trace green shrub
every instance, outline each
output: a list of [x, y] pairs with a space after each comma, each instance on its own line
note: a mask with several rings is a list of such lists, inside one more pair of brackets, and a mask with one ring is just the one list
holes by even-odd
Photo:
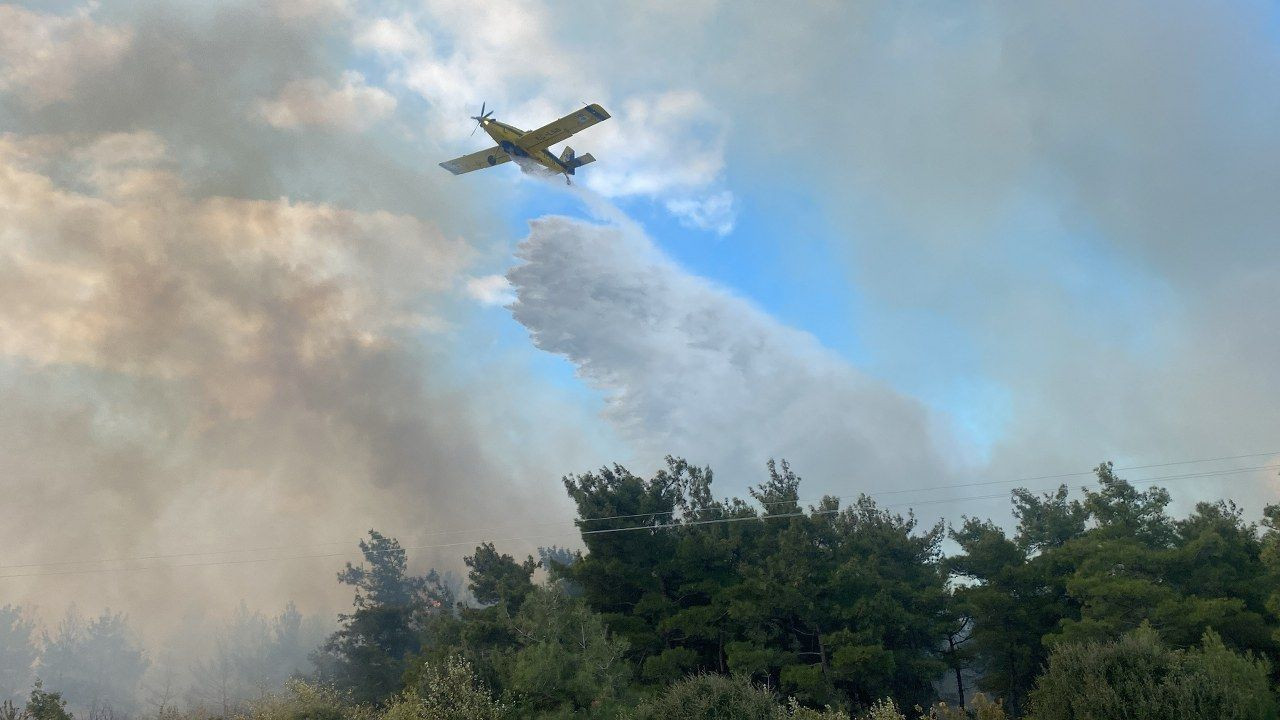
[[347, 697], [326, 686], [312, 684], [297, 680], [287, 682], [285, 692], [251, 703], [248, 716], [238, 716], [247, 720], [372, 720], [372, 712], [366, 707], [354, 705]]
[[748, 679], [709, 674], [698, 674], [671, 684], [662, 693], [639, 706], [633, 717], [637, 720], [775, 720], [786, 717], [786, 711], [769, 690], [755, 686]]
[[1062, 644], [1052, 652], [1047, 670], [1040, 676], [1030, 697], [1030, 717], [1034, 720], [1086, 720], [1135, 719], [1170, 720], [1211, 718], [1215, 720], [1272, 720], [1277, 717], [1275, 699], [1268, 686], [1269, 669], [1265, 661], [1230, 651], [1212, 631], [1205, 634], [1201, 647], [1185, 651], [1168, 649], [1150, 627], [1146, 625], [1114, 642]]
[[522, 717], [555, 712], [571, 713], [576, 710], [597, 709], [613, 702], [624, 693], [631, 678], [631, 668], [625, 659], [627, 644], [610, 633], [601, 616], [587, 608], [581, 600], [568, 597], [562, 588], [539, 588], [528, 592], [516, 617], [508, 621], [519, 646], [499, 663], [499, 675], [503, 690], [503, 699], [518, 708]]
[[15, 706], [11, 700], [6, 699], [0, 706], [0, 720], [72, 720], [72, 715], [66, 709], [66, 702], [58, 692], [44, 691], [41, 679], [36, 679], [34, 687], [24, 708], [20, 710]]
[[936, 703], [926, 710], [917, 706], [917, 710], [921, 712], [920, 720], [1007, 720], [1008, 717], [1001, 702], [989, 700], [983, 693], [978, 693], [970, 701], [967, 707], [953, 706], [943, 702]]
[[801, 706], [795, 698], [791, 698], [788, 702], [786, 717], [790, 717], [793, 720], [851, 720], [847, 712], [828, 707], [820, 711]]
[[381, 714], [378, 720], [501, 720], [508, 709], [494, 699], [486, 687], [477, 679], [471, 665], [465, 660], [456, 656], [439, 665], [426, 664], [422, 669], [417, 685], [397, 697]]
[[905, 716], [900, 712], [896, 705], [891, 699], [885, 698], [874, 703], [865, 715], [861, 716], [859, 720], [906, 720]]

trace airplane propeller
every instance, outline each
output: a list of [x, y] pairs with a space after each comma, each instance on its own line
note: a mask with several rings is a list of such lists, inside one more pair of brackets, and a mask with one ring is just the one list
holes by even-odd
[[482, 106], [481, 113], [477, 116], [471, 116], [472, 119], [477, 121], [477, 125], [472, 131], [471, 136], [483, 123], [483, 121], [493, 114], [492, 109], [486, 113], [485, 110], [486, 104], [482, 102]]

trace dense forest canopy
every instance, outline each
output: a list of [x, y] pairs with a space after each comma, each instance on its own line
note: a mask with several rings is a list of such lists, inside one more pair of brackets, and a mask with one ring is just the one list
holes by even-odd
[[[1109, 702], [1149, 708], [1144, 716], [1274, 717], [1280, 638], [1280, 506], [1269, 506], [1255, 523], [1230, 501], [1198, 504], [1185, 518], [1170, 515], [1170, 493], [1156, 486], [1140, 490], [1102, 463], [1095, 485], [1073, 495], [1065, 485], [1047, 493], [1013, 490], [1013, 527], [974, 517], [922, 526], [912, 514], [892, 514], [864, 495], [848, 505], [831, 496], [805, 507], [799, 477], [785, 462], [768, 464], [767, 477], [744, 498], [716, 499], [712, 470], [669, 457], [666, 467], [647, 479], [617, 465], [563, 479], [577, 510], [583, 549], [546, 548], [522, 561], [485, 542], [467, 556], [466, 600], [436, 572], [412, 575], [406, 551], [395, 539], [373, 530], [359, 546], [363, 562], [346, 565], [337, 580], [353, 589], [353, 604], [335, 633], [308, 654], [303, 620], [292, 607], [270, 619], [242, 608], [233, 629], [245, 636], [195, 668], [184, 705], [217, 715], [333, 712], [340, 716], [376, 713], [422, 717], [505, 717], [659, 717], [710, 702], [765, 717], [901, 717], [899, 708], [916, 708], [928, 717], [1104, 718]], [[22, 608], [0, 608], [0, 680], [9, 719], [70, 711], [101, 719], [163, 711], [140, 700], [143, 675], [151, 663], [118, 614], [85, 619], [73, 610], [54, 630], [40, 632]], [[181, 704], [167, 695], [169, 713]], [[943, 554], [948, 538], [958, 550]]]

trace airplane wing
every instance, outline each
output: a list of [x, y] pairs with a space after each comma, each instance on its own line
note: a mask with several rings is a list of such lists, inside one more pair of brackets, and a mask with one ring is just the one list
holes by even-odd
[[509, 155], [503, 151], [498, 146], [494, 147], [440, 163], [439, 165], [454, 174], [458, 175], [504, 163], [511, 159]]
[[529, 131], [515, 141], [523, 150], [531, 153], [562, 141], [582, 130], [611, 117], [599, 104], [592, 104], [537, 129]]

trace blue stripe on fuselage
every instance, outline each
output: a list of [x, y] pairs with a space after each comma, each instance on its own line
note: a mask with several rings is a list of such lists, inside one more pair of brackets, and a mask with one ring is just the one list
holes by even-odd
[[500, 148], [509, 155], [516, 157], [528, 157], [528, 153], [518, 145], [508, 140], [504, 140], [499, 145]]

